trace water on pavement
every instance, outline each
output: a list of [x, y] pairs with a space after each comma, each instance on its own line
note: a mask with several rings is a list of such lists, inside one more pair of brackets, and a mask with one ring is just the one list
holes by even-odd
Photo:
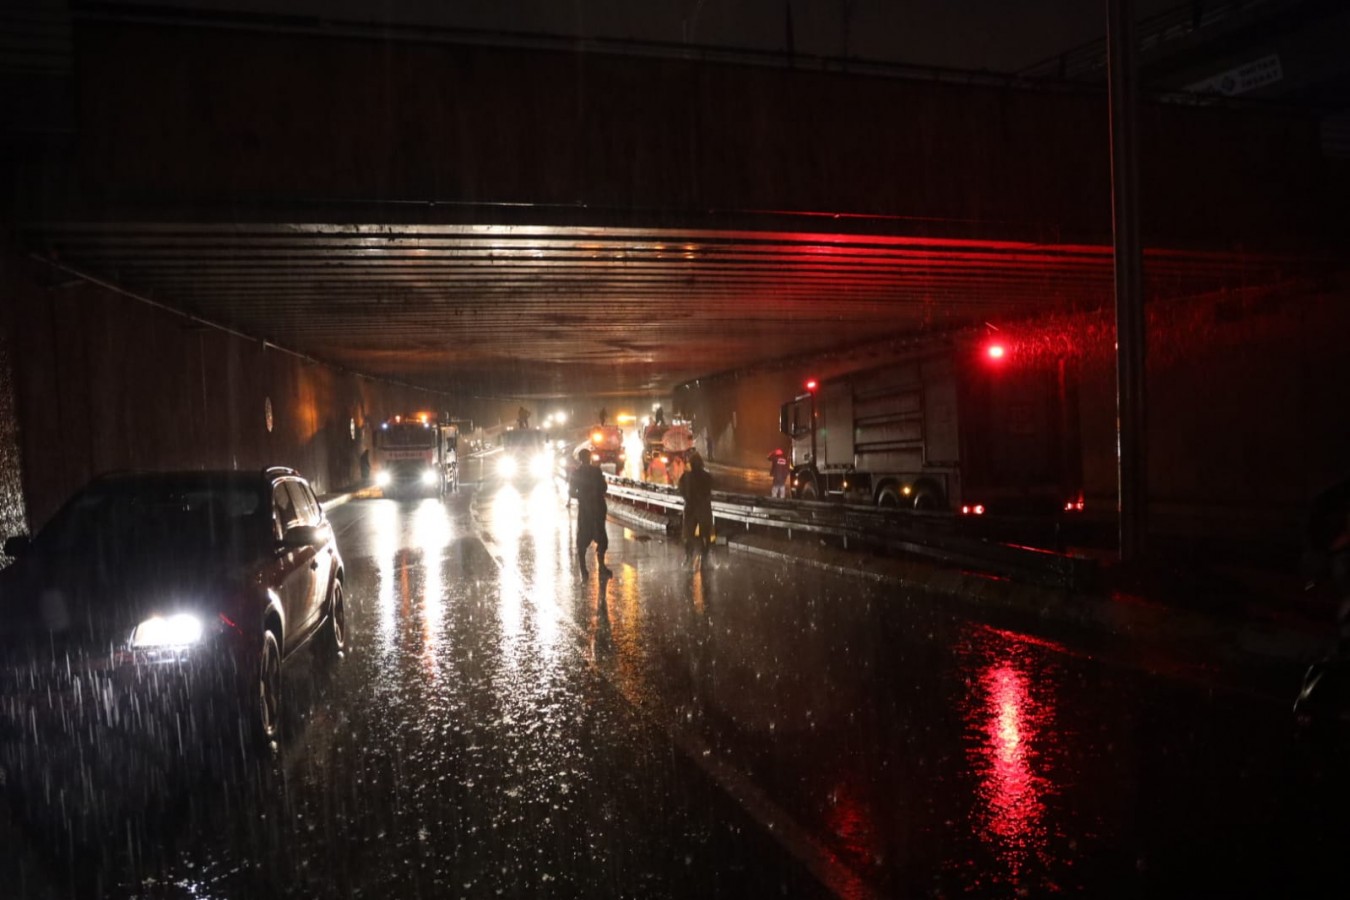
[[298, 661], [287, 672], [289, 728], [275, 763], [185, 780], [176, 810], [92, 841], [96, 865], [75, 866], [71, 848], [40, 847], [54, 886], [119, 896], [909, 896], [1310, 894], [1334, 877], [1346, 835], [1343, 761], [1295, 739], [1277, 682], [1269, 698], [1148, 670], [1172, 670], [1072, 635], [996, 627], [935, 599], [715, 549], [707, 560], [688, 565], [674, 539], [610, 525], [612, 579], [579, 576], [573, 549], [575, 521], [557, 484], [531, 488], [488, 484], [441, 501], [358, 500], [331, 511], [345, 559], [352, 649], [332, 675]]

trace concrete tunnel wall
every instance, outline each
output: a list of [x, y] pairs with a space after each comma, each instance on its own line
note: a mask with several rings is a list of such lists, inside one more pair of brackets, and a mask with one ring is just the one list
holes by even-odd
[[[454, 409], [455, 398], [347, 373], [185, 318], [93, 284], [68, 281], [48, 268], [10, 254], [0, 264], [3, 315], [0, 369], [0, 414], [8, 388], [14, 411], [0, 432], [0, 532], [5, 536], [42, 525], [71, 493], [96, 474], [121, 469], [221, 468], [247, 470], [282, 464], [300, 470], [321, 494], [349, 486], [359, 479], [359, 456], [368, 439], [366, 424], [418, 409]], [[270, 398], [273, 426], [268, 430], [265, 411]]]
[[[1308, 502], [1317, 492], [1350, 473], [1350, 380], [1344, 376], [1344, 336], [1350, 333], [1350, 283], [1282, 286], [1210, 294], [1151, 306], [1148, 317], [1147, 403], [1149, 516], [1153, 531], [1219, 540], [1262, 540], [1285, 546], [1297, 542]], [[787, 447], [778, 430], [778, 405], [801, 392], [808, 376], [824, 380], [855, 369], [884, 364], [896, 351], [882, 343], [824, 358], [795, 360], [701, 379], [676, 389], [673, 405], [694, 414], [699, 433], [706, 431], [714, 460], [759, 468], [773, 447]], [[1117, 473], [1115, 418], [1114, 319], [1110, 310], [1005, 324], [1001, 334], [1012, 346], [1011, 356], [1040, 352], [1067, 358], [1077, 373], [1084, 487], [1089, 509], [1112, 512], [1116, 507]]]

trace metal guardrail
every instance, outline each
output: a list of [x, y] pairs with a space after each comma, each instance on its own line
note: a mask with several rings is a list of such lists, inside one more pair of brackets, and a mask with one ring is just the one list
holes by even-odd
[[[1076, 589], [1086, 587], [1095, 579], [1097, 568], [1095, 559], [1043, 549], [954, 534], [954, 518], [951, 514], [878, 509], [825, 502], [774, 499], [714, 491], [712, 504], [714, 519], [786, 532], [789, 537], [796, 531], [840, 538], [847, 549], [850, 542], [907, 553], [1020, 580]], [[683, 501], [675, 489], [607, 475], [610, 496], [647, 509], [658, 509], [669, 514], [683, 514]]]

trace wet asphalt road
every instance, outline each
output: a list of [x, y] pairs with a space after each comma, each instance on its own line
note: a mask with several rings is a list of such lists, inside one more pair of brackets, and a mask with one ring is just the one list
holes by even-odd
[[1296, 739], [1287, 712], [1297, 672], [1211, 673], [1110, 640], [979, 624], [941, 602], [715, 550], [705, 566], [689, 567], [673, 540], [610, 525], [612, 581], [579, 577], [571, 549], [574, 522], [553, 485], [523, 493], [493, 486], [438, 501], [357, 500], [331, 511], [346, 562], [352, 650], [331, 675], [301, 659], [287, 671], [291, 725], [275, 764], [183, 779], [174, 803], [120, 829], [71, 846], [13, 817], [28, 846], [15, 866], [31, 890], [117, 896], [622, 897], [1171, 895], [1325, 896], [1345, 893], [1343, 849], [1349, 836], [1345, 747]]

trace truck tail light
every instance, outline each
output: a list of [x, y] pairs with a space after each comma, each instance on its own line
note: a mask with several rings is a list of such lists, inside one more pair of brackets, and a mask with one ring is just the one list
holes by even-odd
[[986, 510], [985, 506], [982, 504], [971, 504], [961, 506], [961, 513], [964, 515], [972, 515], [981, 516], [985, 514]]

